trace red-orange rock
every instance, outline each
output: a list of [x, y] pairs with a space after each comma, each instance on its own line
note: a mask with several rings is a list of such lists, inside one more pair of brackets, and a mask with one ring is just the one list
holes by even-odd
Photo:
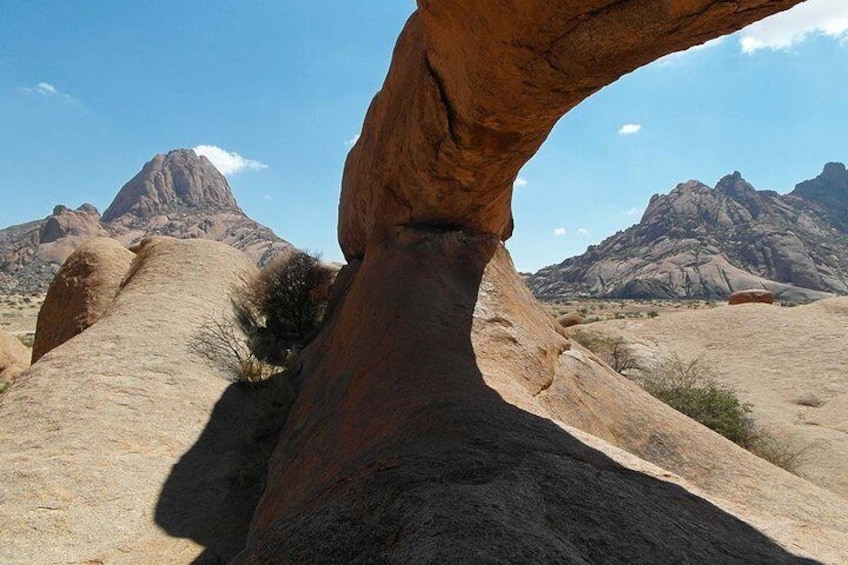
[[590, 0], [536, 0], [485, 2], [422, 0], [399, 38], [387, 80], [369, 108], [361, 136], [346, 163], [340, 207], [339, 238], [346, 258], [363, 257], [371, 240], [390, 237], [406, 224], [451, 226], [508, 238], [512, 232], [511, 187], [521, 166], [536, 152], [558, 119], [581, 101], [623, 75], [670, 52], [681, 50], [733, 31], [766, 16], [795, 5], [801, 0], [740, 0], [734, 3], [716, 0]]
[[33, 364], [47, 353], [85, 330], [101, 318], [117, 294], [122, 281], [129, 270], [135, 255], [114, 239], [98, 238], [86, 242], [69, 256], [52, 281], [38, 317], [32, 356]]
[[774, 294], [768, 290], [762, 289], [750, 289], [732, 293], [728, 300], [729, 305], [736, 305], [748, 303], [757, 303], [774, 304]]

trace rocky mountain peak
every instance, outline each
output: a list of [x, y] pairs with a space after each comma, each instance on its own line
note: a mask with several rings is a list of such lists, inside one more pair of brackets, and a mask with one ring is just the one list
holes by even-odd
[[835, 185], [842, 185], [843, 187], [848, 186], [848, 171], [845, 164], [838, 162], [830, 162], [825, 165], [821, 176], [827, 181]]
[[157, 155], [143, 167], [141, 171], [122, 187], [115, 199], [103, 215], [103, 222], [110, 222], [128, 214], [138, 217], [145, 218], [177, 208], [186, 208], [222, 211], [239, 209], [225, 178], [206, 157], [197, 155], [192, 149], [177, 149], [164, 154]]
[[843, 163], [831, 162], [825, 165], [821, 174], [816, 178], [797, 184], [791, 195], [812, 203], [821, 208], [834, 226], [844, 232], [848, 232], [848, 219], [844, 212], [848, 207], [848, 171]]

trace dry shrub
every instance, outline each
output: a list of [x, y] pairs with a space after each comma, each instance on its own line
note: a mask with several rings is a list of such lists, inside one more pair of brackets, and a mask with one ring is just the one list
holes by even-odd
[[322, 265], [318, 257], [304, 252], [297, 252], [292, 255], [275, 260], [263, 269], [255, 280], [235, 294], [233, 302], [239, 326], [247, 337], [250, 348], [257, 358], [276, 365], [284, 365], [289, 355], [300, 350], [317, 334], [322, 322], [333, 277], [332, 272]]
[[573, 339], [600, 358], [615, 371], [621, 374], [626, 374], [635, 370], [639, 370], [640, 366], [631, 349], [622, 338], [615, 338], [601, 335], [595, 332], [571, 328], [569, 336]]

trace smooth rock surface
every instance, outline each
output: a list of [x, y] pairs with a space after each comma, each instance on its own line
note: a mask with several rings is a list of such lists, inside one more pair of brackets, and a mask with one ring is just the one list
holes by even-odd
[[251, 420], [243, 395], [227, 374], [190, 350], [189, 343], [208, 319], [230, 313], [230, 291], [257, 270], [242, 253], [221, 243], [154, 238], [140, 248], [131, 274], [105, 315], [83, 333], [49, 353], [16, 380], [0, 398], [0, 524], [0, 563], [11, 565], [85, 563], [122, 564], [223, 563], [242, 546], [248, 518], [257, 493], [240, 488], [236, 479], [242, 464], [241, 439]]

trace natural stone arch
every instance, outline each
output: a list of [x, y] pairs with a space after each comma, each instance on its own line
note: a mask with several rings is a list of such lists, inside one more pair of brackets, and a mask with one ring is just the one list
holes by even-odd
[[848, 545], [848, 507], [809, 485], [773, 467], [658, 402], [581, 350], [572, 355], [563, 329], [537, 305], [515, 270], [502, 244], [512, 231], [510, 202], [513, 179], [563, 113], [623, 74], [661, 56], [730, 32], [800, 0], [559, 0], [421, 0], [400, 38], [386, 83], [369, 110], [361, 137], [346, 163], [338, 235], [349, 264], [339, 274], [324, 329], [302, 356], [302, 387], [269, 466], [268, 483], [253, 519], [247, 547], [233, 562], [238, 565], [284, 562], [352, 562], [669, 563], [673, 562], [760, 563], [809, 562], [785, 551], [759, 530], [767, 530], [795, 552], [837, 562], [848, 553], [823, 549]]

